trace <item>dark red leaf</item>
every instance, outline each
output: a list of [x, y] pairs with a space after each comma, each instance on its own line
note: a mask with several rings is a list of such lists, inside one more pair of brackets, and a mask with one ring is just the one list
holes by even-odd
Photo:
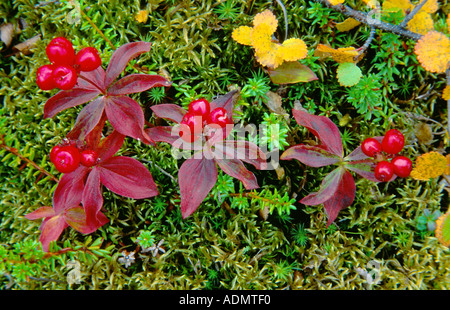
[[111, 86], [108, 90], [108, 95], [111, 96], [123, 95], [145, 91], [151, 88], [156, 87], [167, 87], [171, 85], [171, 82], [167, 81], [164, 77], [158, 75], [140, 74], [130, 74], [120, 79]]
[[97, 227], [97, 215], [100, 211], [103, 205], [103, 200], [101, 184], [100, 179], [100, 168], [94, 166], [90, 172], [85, 185], [82, 195], [82, 202], [86, 215], [86, 225], [90, 227]]
[[41, 234], [39, 239], [41, 243], [44, 252], [49, 252], [49, 246], [52, 241], [56, 241], [59, 237], [64, 229], [68, 226], [62, 214], [48, 218], [44, 219], [40, 229], [41, 229]]
[[185, 218], [191, 215], [198, 207], [206, 197], [215, 184], [217, 180], [218, 171], [215, 163], [213, 160], [205, 159], [198, 159], [190, 158], [185, 161], [180, 168], [178, 175], [181, 200], [181, 209], [182, 217]]
[[44, 118], [50, 118], [54, 116], [58, 113], [66, 109], [80, 105], [85, 103], [93, 99], [99, 95], [100, 91], [96, 89], [91, 89], [73, 88], [75, 89], [61, 91], [56, 94], [48, 99], [45, 104], [44, 109]]
[[122, 134], [141, 141], [145, 143], [152, 143], [148, 136], [144, 131], [144, 115], [141, 107], [135, 100], [127, 96], [112, 96], [107, 98], [105, 109], [107, 117], [113, 127]]
[[55, 212], [53, 208], [49, 206], [43, 206], [34, 211], [30, 213], [25, 215], [25, 219], [26, 218], [30, 220], [34, 220], [47, 217], [51, 217], [55, 215]]
[[[352, 171], [365, 178], [371, 181], [378, 182], [379, 182], [379, 180], [375, 178], [374, 172], [375, 164], [372, 159], [367, 159], [365, 160], [346, 162], [344, 167], [348, 170]], [[395, 179], [395, 176], [391, 179], [391, 180]]]
[[61, 178], [54, 192], [53, 197], [53, 206], [56, 214], [60, 214], [66, 209], [80, 204], [82, 199], [82, 194], [84, 187], [84, 178], [88, 172], [89, 168], [81, 166], [72, 172], [64, 174]]
[[251, 164], [256, 168], [261, 170], [267, 168], [266, 156], [264, 152], [256, 145], [248, 141], [240, 140], [224, 140], [214, 144], [214, 147], [212, 151], [215, 159], [238, 159], [244, 162]]
[[330, 153], [326, 150], [320, 147], [300, 144], [291, 147], [284, 152], [283, 153], [280, 158], [282, 160], [288, 160], [295, 159], [311, 167], [319, 167], [326, 166], [338, 163], [340, 159], [338, 156]]
[[105, 71], [100, 65], [98, 68], [92, 71], [84, 72], [80, 73], [79, 76], [77, 83], [82, 88], [92, 89], [95, 90], [101, 90], [102, 93], [106, 93], [105, 83], [105, 79], [106, 75]]
[[103, 225], [109, 222], [105, 215], [100, 211], [97, 214], [97, 221], [96, 225], [88, 225], [85, 211], [82, 206], [77, 206], [66, 211], [64, 216], [66, 223], [79, 232], [85, 234], [89, 234], [93, 232]]
[[75, 139], [84, 140], [87, 135], [91, 132], [100, 121], [103, 115], [106, 101], [105, 97], [101, 96], [91, 102], [84, 107], [79, 114], [76, 120], [75, 125], [67, 136], [69, 138]]
[[345, 169], [338, 167], [328, 174], [322, 181], [319, 191], [310, 194], [300, 200], [300, 203], [307, 205], [316, 205], [321, 204], [328, 200], [335, 195], [338, 189], [339, 184], [344, 173]]
[[112, 157], [103, 162], [98, 166], [99, 168], [101, 183], [113, 192], [119, 195], [137, 199], [152, 197], [158, 194], [157, 188], [150, 173], [144, 165], [135, 159], [121, 156], [115, 156], [117, 157]]
[[350, 172], [345, 171], [339, 181], [337, 189], [334, 195], [329, 199], [323, 203], [328, 216], [327, 226], [329, 226], [336, 218], [339, 212], [343, 209], [349, 206], [353, 203], [355, 197], [356, 187], [354, 180]]
[[170, 120], [176, 123], [180, 123], [183, 117], [187, 112], [186, 110], [179, 106], [174, 104], [158, 104], [160, 105], [155, 105], [149, 108], [156, 114], [156, 116], [161, 118]]
[[217, 107], [221, 107], [225, 109], [230, 117], [231, 120], [232, 118], [234, 106], [239, 97], [239, 93], [237, 90], [233, 90], [224, 95], [220, 96], [216, 99], [214, 100], [210, 103], [210, 107], [211, 111]]
[[100, 162], [104, 161], [115, 155], [119, 150], [123, 144], [125, 137], [125, 136], [121, 134], [116, 130], [115, 129], [112, 133], [105, 138], [96, 146], [93, 149], [97, 152], [98, 156]]
[[111, 57], [109, 64], [106, 71], [106, 75], [105, 84], [108, 89], [111, 84], [120, 74], [125, 68], [130, 60], [145, 52], [149, 52], [151, 47], [151, 43], [141, 41], [139, 42], [134, 42], [125, 44], [120, 47], [115, 51]]
[[246, 189], [249, 190], [259, 188], [259, 185], [257, 184], [257, 180], [254, 174], [248, 170], [240, 160], [234, 159], [215, 159], [216, 162], [223, 171], [227, 174], [241, 181]]
[[330, 153], [334, 154], [342, 158], [343, 156], [343, 150], [341, 136], [339, 130], [335, 124], [328, 118], [324, 116], [319, 116], [310, 114], [304, 111], [298, 110], [293, 109], [292, 112], [294, 117], [299, 125], [306, 127], [310, 131], [317, 137]]

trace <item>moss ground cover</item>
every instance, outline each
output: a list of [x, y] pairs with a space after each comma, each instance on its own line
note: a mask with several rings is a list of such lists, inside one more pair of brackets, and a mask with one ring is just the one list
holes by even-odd
[[[293, 1], [282, 6], [277, 1], [213, 0], [177, 0], [131, 1], [125, 7], [121, 1], [21, 1], [0, 2], [0, 24], [15, 26], [11, 43], [1, 42], [0, 179], [0, 287], [11, 289], [401, 289], [450, 289], [450, 258], [448, 246], [435, 236], [445, 237], [447, 232], [435, 233], [436, 225], [448, 218], [448, 172], [444, 170], [449, 141], [447, 103], [441, 96], [448, 82], [440, 60], [423, 66], [429, 55], [418, 47], [414, 38], [361, 24], [345, 31], [340, 26], [348, 17], [322, 1]], [[294, 120], [292, 111], [302, 108], [311, 114], [325, 116], [339, 127], [345, 156], [358, 147], [365, 138], [382, 136], [392, 127], [403, 132], [406, 141], [402, 154], [426, 166], [424, 153], [438, 152], [442, 161], [427, 163], [433, 167], [442, 166], [439, 173], [415, 166], [420, 178], [397, 178], [390, 182], [375, 182], [355, 175], [355, 197], [351, 205], [341, 210], [331, 225], [323, 205], [305, 205], [299, 202], [304, 197], [319, 190], [322, 180], [334, 169], [329, 166], [311, 167], [296, 161], [280, 161], [275, 170], [259, 170], [250, 165], [245, 166], [257, 179], [259, 188], [247, 190], [241, 182], [219, 169], [216, 183], [196, 211], [184, 219], [181, 212], [178, 173], [183, 161], [169, 143], [158, 142], [153, 146], [127, 136], [117, 155], [137, 159], [150, 171], [160, 194], [144, 199], [126, 198], [104, 188], [102, 210], [110, 221], [91, 234], [85, 235], [67, 228], [46, 253], [42, 251], [39, 239], [41, 221], [30, 221], [24, 216], [43, 206], [50, 206], [60, 174], [49, 160], [50, 150], [72, 130], [82, 106], [67, 109], [50, 118], [44, 118], [44, 104], [57, 91], [41, 91], [35, 81], [37, 69], [48, 62], [45, 50], [48, 43], [56, 36], [68, 37], [78, 50], [85, 46], [98, 48], [105, 68], [115, 50], [127, 43], [140, 41], [151, 42], [151, 49], [130, 62], [125, 70], [127, 74], [158, 74], [173, 82], [169, 88], [158, 87], [128, 95], [141, 104], [147, 127], [168, 125], [150, 107], [163, 103], [175, 104], [186, 109], [192, 100], [202, 98], [212, 100], [236, 89], [240, 94], [234, 105], [233, 118], [235, 124], [279, 125], [245, 137], [253, 143], [268, 142], [270, 151], [283, 151], [299, 143], [318, 144], [313, 134]], [[274, 36], [282, 42], [284, 37], [301, 39], [309, 53], [298, 62], [313, 72], [300, 82], [279, 85], [273, 82], [267, 62], [261, 63], [253, 48], [233, 40], [232, 32], [240, 27], [253, 27], [254, 16], [269, 9], [279, 21]], [[427, 9], [434, 22], [434, 29], [443, 35], [423, 36], [420, 42], [448, 35], [448, 4], [441, 0], [436, 10]], [[395, 1], [387, 1], [390, 8], [377, 17], [389, 24], [400, 24], [405, 14]], [[346, 1], [346, 5], [366, 13], [372, 9], [362, 1]], [[18, 53], [17, 45], [33, 38], [28, 47]], [[438, 44], [445, 47], [447, 43], [443, 38]], [[272, 49], [283, 45], [272, 43]]]

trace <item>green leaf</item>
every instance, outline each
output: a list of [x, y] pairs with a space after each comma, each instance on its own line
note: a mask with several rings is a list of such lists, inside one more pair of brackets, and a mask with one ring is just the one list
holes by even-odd
[[280, 66], [276, 69], [272, 70], [273, 69], [268, 69], [268, 73], [272, 82], [276, 84], [293, 84], [301, 82], [308, 82], [319, 79], [317, 77], [310, 68], [302, 64], [297, 61], [293, 61], [289, 62], [285, 62]]
[[445, 246], [450, 247], [450, 211], [448, 211], [445, 215], [444, 213], [441, 217], [440, 216], [436, 222], [436, 236], [440, 242], [441, 243]]
[[356, 64], [349, 62], [345, 63], [340, 63], [337, 69], [337, 78], [341, 86], [349, 87], [357, 84], [362, 76], [362, 73], [360, 69]]

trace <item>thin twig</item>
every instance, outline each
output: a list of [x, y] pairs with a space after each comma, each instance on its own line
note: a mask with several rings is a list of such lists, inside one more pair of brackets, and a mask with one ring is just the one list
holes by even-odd
[[333, 6], [326, 0], [313, 0], [335, 10], [336, 11], [341, 13], [348, 17], [351, 17], [360, 22], [366, 25], [390, 32], [417, 41], [422, 37], [422, 35], [405, 29], [399, 26], [384, 22], [380, 20], [371, 18], [370, 14], [353, 9], [348, 6], [341, 4]]
[[288, 21], [287, 12], [285, 7], [281, 0], [276, 0], [278, 4], [279, 4], [283, 11], [284, 16], [285, 32], [285, 36], [284, 40], [287, 40], [288, 34]]
[[153, 162], [154, 161], [142, 159], [142, 161], [147, 162], [154, 166], [160, 171], [164, 174], [169, 177], [175, 182], [177, 182], [177, 179], [172, 176], [172, 175], [167, 172], [162, 168]]
[[113, 49], [111, 50], [115, 50], [116, 49], [114, 45], [112, 43], [104, 34], [95, 24], [89, 16], [85, 13], [83, 9], [80, 9], [80, 12], [83, 17], [86, 18], [86, 19], [89, 23], [102, 37], [110, 46]]
[[368, 38], [365, 42], [358, 50], [358, 55], [355, 56], [355, 60], [359, 59], [369, 47], [375, 36], [376, 30], [376, 28], [372, 26], [371, 25], [371, 30]]
[[4, 138], [3, 135], [0, 135], [0, 148], [2, 148], [18, 157], [19, 157], [20, 160], [24, 161], [28, 164], [29, 164], [42, 173], [48, 176], [54, 181], [58, 183], [59, 182], [58, 178], [57, 178], [49, 172], [42, 168], [38, 165], [36, 163], [20, 154], [18, 150], [5, 144]]
[[408, 23], [417, 13], [426, 3], [429, 0], [423, 0], [420, 4], [415, 7], [409, 14], [405, 16], [404, 20], [398, 25], [401, 27], [405, 29]]

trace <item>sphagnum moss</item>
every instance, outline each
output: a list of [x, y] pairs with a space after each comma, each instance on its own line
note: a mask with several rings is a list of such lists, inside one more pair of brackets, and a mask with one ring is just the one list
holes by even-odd
[[[371, 285], [372, 289], [449, 289], [449, 251], [432, 235], [419, 235], [414, 222], [426, 208], [443, 212], [447, 209], [447, 195], [438, 180], [431, 181], [397, 180], [387, 185], [357, 179], [356, 202], [341, 212], [332, 229], [326, 227], [326, 217], [321, 206], [306, 207], [298, 204], [287, 221], [276, 221], [273, 214], [266, 221], [258, 216], [259, 205], [249, 198], [247, 203], [237, 208], [234, 194], [244, 193], [237, 182], [216, 188], [192, 217], [183, 220], [179, 209], [179, 193], [174, 184], [180, 162], [171, 157], [171, 149], [165, 145], [149, 148], [128, 139], [122, 154], [146, 159], [161, 193], [159, 197], [140, 201], [123, 198], [105, 190], [104, 197], [110, 223], [89, 237], [73, 231], [65, 232], [60, 242], [51, 248], [55, 254], [42, 260], [44, 252], [26, 250], [27, 245], [37, 243], [39, 223], [26, 220], [23, 216], [40, 206], [50, 205], [55, 183], [2, 150], [0, 185], [1, 189], [0, 224], [1, 261], [10, 265], [0, 265], [0, 285], [17, 289], [203, 289], [207, 288], [228, 289], [368, 289], [368, 279], [364, 274], [378, 276]], [[115, 47], [131, 41], [144, 40], [154, 43], [151, 52], [141, 57], [136, 65], [144, 70], [157, 71], [163, 67], [174, 81], [182, 82], [188, 93], [214, 95], [224, 92], [230, 81], [242, 89], [259, 69], [250, 51], [231, 40], [231, 29], [249, 24], [256, 13], [268, 8], [281, 17], [281, 9], [266, 1], [254, 1], [250, 11], [246, 1], [231, 1], [240, 9], [227, 14], [211, 0], [163, 1], [153, 6], [146, 23], [140, 23], [133, 18], [142, 9], [137, 2], [126, 8], [118, 1], [99, 2], [83, 1], [85, 13]], [[23, 41], [39, 33], [43, 36], [31, 54], [1, 58], [0, 73], [3, 106], [0, 115], [1, 133], [7, 136], [7, 142], [22, 154], [53, 174], [58, 174], [48, 159], [49, 151], [73, 126], [78, 110], [68, 109], [53, 119], [42, 119], [42, 106], [50, 95], [37, 89], [33, 76], [45, 57], [45, 46], [55, 35], [69, 36], [78, 46], [93, 45], [102, 50], [103, 59], [108, 59], [114, 50], [84, 17], [77, 26], [69, 24], [66, 19], [69, 9], [54, 2], [38, 5], [31, 0], [7, 4], [0, 16], [2, 22], [23, 17], [29, 26], [14, 40]], [[361, 64], [363, 74], [376, 76], [385, 102], [380, 106], [387, 111], [395, 104], [395, 75], [409, 78], [408, 97], [402, 93], [403, 108], [443, 123], [440, 113], [446, 105], [443, 101], [427, 94], [429, 90], [419, 85], [440, 85], [420, 67], [394, 66], [399, 72], [383, 67], [374, 55], [380, 51], [392, 60], [408, 57], [408, 62], [417, 63], [397, 38], [392, 40], [393, 50], [379, 34]], [[339, 116], [348, 114], [350, 118], [346, 128], [352, 137], [381, 135], [384, 130], [374, 122], [364, 121], [365, 115], [357, 112], [356, 99], [346, 100], [349, 92], [356, 98], [362, 93], [356, 88], [351, 92], [339, 86], [329, 65], [317, 59], [310, 65], [321, 79], [312, 83], [283, 86], [269, 84], [271, 90], [290, 94], [282, 99], [289, 114], [296, 99], [316, 113], [329, 116], [337, 122]], [[304, 39], [308, 46], [334, 41], [362, 45], [367, 35], [350, 39], [330, 26], [330, 18], [340, 21], [345, 20], [339, 14], [317, 3], [294, 2], [287, 7], [290, 36]], [[301, 198], [318, 187], [326, 169], [303, 171], [301, 166], [282, 162], [286, 177], [280, 181], [275, 173], [261, 174], [261, 185], [285, 188], [290, 198]], [[149, 230], [165, 251], [154, 256], [142, 250], [135, 241], [141, 231]], [[243, 120], [263, 119], [264, 113], [271, 113], [263, 104], [243, 109]], [[286, 141], [311, 139], [292, 122]], [[80, 282], [67, 283], [71, 262], [79, 262]], [[307, 242], [296, 245], [292, 232], [303, 224], [307, 233]], [[411, 122], [402, 113], [381, 122], [383, 127]], [[124, 250], [134, 254], [135, 261], [127, 268], [118, 261]], [[168, 93], [164, 101], [178, 103], [186, 99], [181, 92]], [[27, 260], [40, 259], [31, 272], [23, 267]], [[138, 100], [152, 97], [142, 94], [134, 96]], [[417, 145], [421, 150], [431, 146]]]

